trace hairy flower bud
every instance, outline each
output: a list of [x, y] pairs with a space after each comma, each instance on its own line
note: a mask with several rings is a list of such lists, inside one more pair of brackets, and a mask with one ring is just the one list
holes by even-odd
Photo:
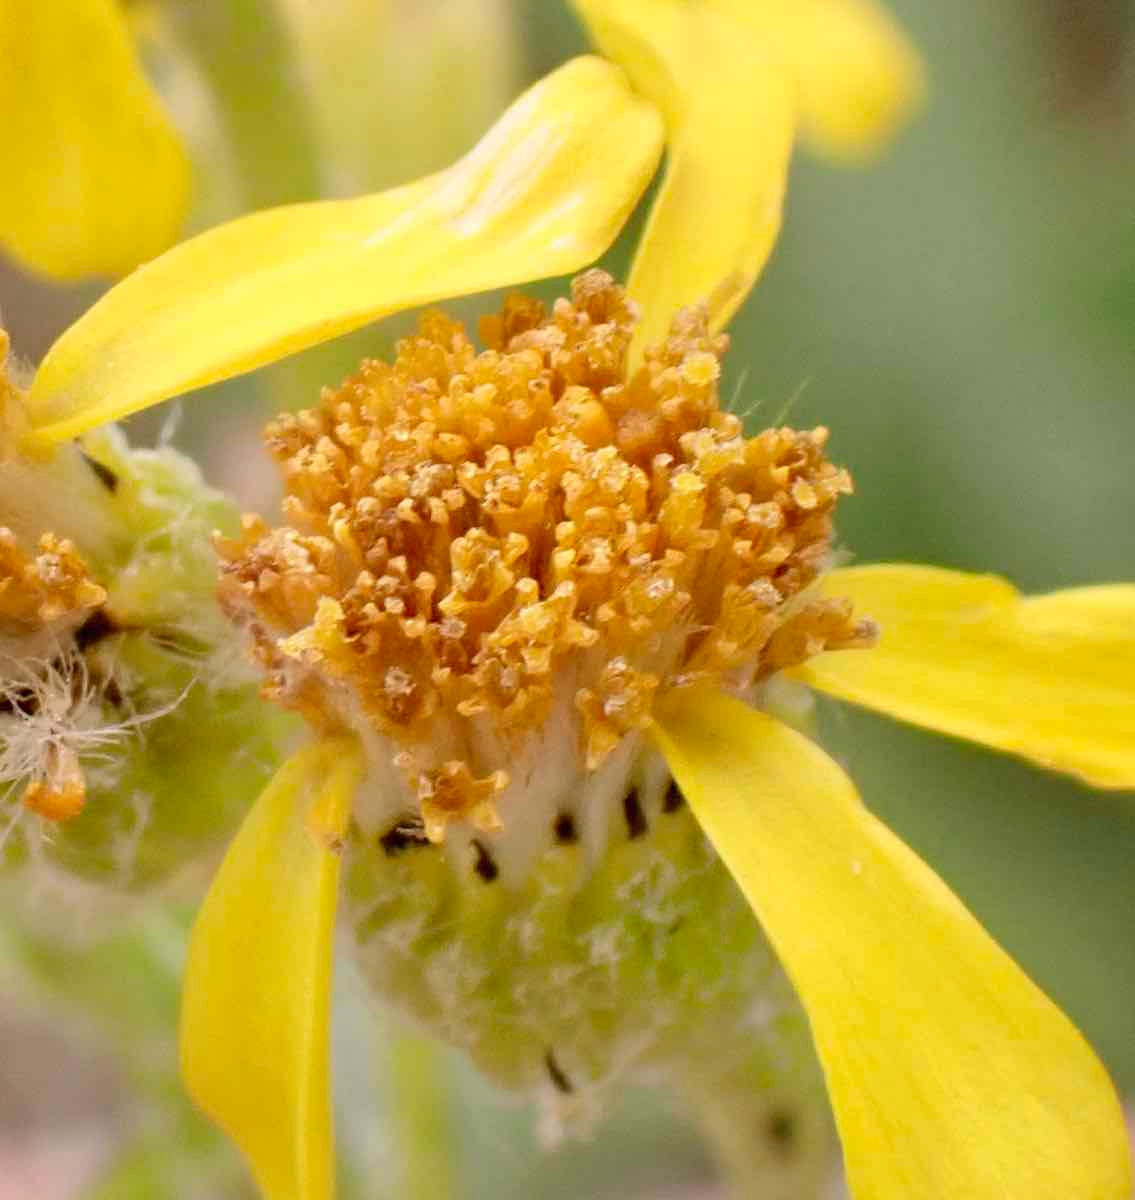
[[82, 880], [119, 893], [166, 881], [220, 849], [275, 763], [280, 718], [257, 700], [256, 687], [213, 600], [214, 572], [210, 534], [233, 520], [228, 504], [204, 485], [195, 467], [171, 449], [131, 450], [113, 429], [61, 447], [45, 457], [28, 457], [19, 447], [23, 392], [4, 360], [8, 341], [0, 335], [0, 628], [0, 862], [9, 876], [20, 867], [20, 891], [40, 913], [54, 910], [53, 895]]

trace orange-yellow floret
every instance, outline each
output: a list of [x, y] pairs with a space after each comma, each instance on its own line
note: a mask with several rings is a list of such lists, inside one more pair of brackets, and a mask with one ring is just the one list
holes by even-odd
[[742, 693], [770, 674], [824, 648], [865, 643], [871, 630], [852, 620], [848, 605], [806, 593], [829, 557], [833, 506], [851, 488], [850, 477], [825, 458], [826, 430], [771, 429], [746, 438], [739, 418], [719, 406], [720, 363], [728, 339], [710, 333], [702, 310], [680, 312], [666, 341], [627, 379], [627, 355], [636, 315], [623, 290], [601, 271], [590, 271], [548, 313], [538, 301], [516, 296], [480, 325], [480, 353], [459, 324], [436, 312], [423, 317], [418, 335], [401, 342], [393, 364], [369, 360], [338, 390], [325, 389], [318, 408], [275, 421], [266, 437], [286, 484], [283, 528], [247, 517], [242, 539], [222, 543], [221, 601], [232, 617], [249, 628], [272, 695], [325, 728], [365, 729], [390, 742], [436, 838], [452, 818], [493, 829], [493, 797], [507, 782], [508, 749], [553, 719], [566, 724], [588, 769], [597, 768], [627, 734], [647, 726], [655, 699], [667, 689], [706, 680]]
[[[69, 653], [71, 635], [106, 601], [106, 591], [91, 579], [87, 567], [72, 543], [47, 532], [40, 537], [37, 554], [26, 553], [11, 530], [0, 528], [0, 678], [14, 661], [50, 662]], [[85, 807], [86, 783], [76, 752], [68, 745], [47, 740], [37, 754], [40, 760], [21, 794], [22, 805], [51, 821], [62, 821], [76, 816]], [[3, 693], [8, 705], [35, 704], [34, 688], [17, 678], [13, 684], [4, 679]]]
[[106, 600], [106, 591], [91, 579], [86, 565], [71, 542], [47, 532], [40, 537], [37, 554], [25, 553], [12, 530], [0, 526], [0, 632], [18, 632], [25, 635], [38, 631], [71, 629]]

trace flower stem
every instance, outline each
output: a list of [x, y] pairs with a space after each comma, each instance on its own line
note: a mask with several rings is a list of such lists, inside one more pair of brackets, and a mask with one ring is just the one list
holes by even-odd
[[445, 1200], [456, 1195], [453, 1155], [455, 1141], [450, 1099], [442, 1050], [434, 1040], [415, 1034], [404, 1033], [394, 1039], [390, 1052], [387, 1068], [395, 1151], [399, 1158], [400, 1185], [394, 1193], [404, 1200]]
[[686, 1074], [679, 1087], [717, 1162], [731, 1200], [818, 1200], [825, 1192], [834, 1162], [834, 1138], [821, 1085], [811, 1067], [788, 1075], [776, 1071], [775, 1082], [770, 1081], [769, 1055], [764, 1050], [741, 1060], [722, 1075]]

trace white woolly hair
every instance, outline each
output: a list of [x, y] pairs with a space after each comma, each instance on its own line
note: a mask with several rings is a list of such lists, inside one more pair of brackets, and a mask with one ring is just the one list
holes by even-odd
[[[191, 684], [167, 703], [144, 713], [136, 713], [119, 721], [107, 721], [103, 704], [105, 688], [94, 683], [82, 655], [73, 651], [55, 658], [21, 659], [0, 655], [0, 702], [8, 711], [0, 716], [0, 802], [11, 802], [18, 785], [45, 778], [48, 763], [62, 755], [80, 757], [85, 765], [98, 768], [103, 782], [114, 767], [117, 756], [112, 752], [144, 725], [168, 714], [179, 705]], [[26, 810], [15, 802], [13, 815], [0, 828], [0, 850]]]

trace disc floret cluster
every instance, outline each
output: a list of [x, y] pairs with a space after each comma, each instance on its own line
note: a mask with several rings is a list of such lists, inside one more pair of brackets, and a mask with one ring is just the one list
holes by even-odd
[[586, 778], [648, 725], [653, 706], [668, 689], [709, 682], [749, 696], [764, 678], [821, 650], [870, 642], [874, 631], [842, 601], [811, 596], [809, 588], [830, 559], [833, 508], [851, 488], [850, 476], [825, 457], [827, 430], [770, 429], [746, 438], [740, 419], [720, 406], [719, 381], [727, 337], [710, 333], [701, 309], [680, 312], [666, 340], [628, 372], [628, 354], [637, 314], [621, 287], [601, 271], [589, 271], [551, 308], [517, 295], [480, 324], [481, 352], [459, 324], [436, 312], [423, 317], [418, 334], [399, 343], [393, 364], [368, 359], [338, 390], [325, 389], [317, 408], [272, 423], [266, 441], [284, 476], [284, 525], [271, 529], [259, 517], [246, 517], [241, 539], [222, 542], [222, 603], [250, 631], [269, 694], [323, 727], [361, 734], [409, 810], [418, 810], [433, 841], [454, 821], [491, 832], [533, 786], [532, 752]]

